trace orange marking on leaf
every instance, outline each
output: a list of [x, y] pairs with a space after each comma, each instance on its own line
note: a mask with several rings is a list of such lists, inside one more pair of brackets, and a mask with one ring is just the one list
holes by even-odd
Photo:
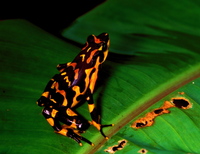
[[116, 152], [123, 149], [127, 143], [127, 140], [123, 139], [123, 140], [118, 141], [118, 144], [107, 148], [108, 149], [103, 150], [106, 152], [114, 154]]
[[171, 103], [173, 103], [175, 107], [177, 107], [183, 109], [188, 109], [192, 107], [192, 103], [189, 103], [191, 102], [187, 99], [183, 97], [175, 97], [177, 98], [173, 98], [171, 99]]
[[138, 129], [143, 127], [147, 127], [153, 125], [154, 121], [154, 119], [158, 116], [166, 113], [170, 113], [171, 112], [167, 109], [174, 107], [177, 107], [183, 109], [188, 109], [192, 107], [192, 103], [189, 102], [189, 100], [183, 97], [174, 97], [176, 98], [171, 98], [171, 101], [165, 101], [162, 107], [155, 109], [152, 111], [146, 114], [145, 117], [139, 119], [134, 122], [131, 126], [132, 127]]
[[137, 152], [143, 154], [147, 154], [148, 152], [149, 151], [145, 149], [141, 149]]

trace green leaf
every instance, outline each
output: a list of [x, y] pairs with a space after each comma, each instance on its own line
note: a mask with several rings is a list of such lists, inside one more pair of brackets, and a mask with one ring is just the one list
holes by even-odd
[[[107, 85], [103, 93], [108, 93], [109, 97], [102, 100], [106, 104], [101, 108], [110, 108], [109, 115], [113, 114], [113, 119], [108, 119], [116, 124], [114, 128], [109, 130], [111, 135], [115, 134], [98, 153], [105, 153], [103, 150], [114, 145], [118, 144], [118, 141], [124, 139], [128, 140], [127, 147], [116, 153], [135, 153], [143, 148], [147, 148], [149, 152], [156, 153], [180, 153], [184, 152], [199, 153], [199, 129], [197, 120], [191, 124], [190, 118], [198, 119], [199, 105], [198, 101], [196, 102], [195, 109], [188, 110], [187, 124], [184, 128], [185, 134], [189, 134], [191, 130], [195, 132], [191, 135], [180, 135], [182, 127], [181, 123], [176, 127], [172, 124], [168, 125], [168, 120], [164, 125], [147, 128], [141, 129], [141, 133], [130, 128], [130, 121], [144, 111], [149, 112], [153, 106], [149, 109], [152, 104], [157, 105], [164, 101], [156, 102], [166, 96], [170, 97], [169, 93], [191, 81], [199, 77], [199, 48], [198, 44], [200, 36], [198, 35], [200, 22], [197, 18], [200, 14], [199, 9], [199, 3], [186, 0], [180, 2], [176, 1], [141, 1], [134, 1], [126, 0], [122, 2], [118, 1], [110, 0], [92, 11], [76, 20], [73, 25], [67, 28], [63, 32], [63, 36], [83, 44], [83, 38], [90, 33], [96, 34], [100, 32], [105, 31], [109, 33], [111, 37], [111, 46], [110, 51], [115, 53], [133, 56], [121, 56], [114, 54], [110, 54], [108, 65], [108, 69], [104, 68], [105, 72], [112, 72], [111, 78], [108, 78]], [[164, 133], [158, 130], [171, 130], [167, 127], [171, 127], [174, 132], [169, 135], [170, 131]], [[199, 91], [192, 86], [187, 90], [195, 93]], [[102, 144], [101, 144], [94, 149], [83, 153], [94, 153]], [[184, 116], [175, 116], [178, 121], [184, 121]], [[171, 117], [170, 121], [174, 121], [173, 117]], [[163, 138], [157, 137], [158, 136], [163, 136]], [[105, 112], [105, 117], [108, 115]], [[177, 91], [172, 94], [175, 95]], [[121, 129], [125, 124], [125, 127]]]
[[[200, 77], [173, 92], [157, 102], [140, 115], [135, 118], [129, 122], [122, 128], [102, 147], [98, 150], [97, 154], [106, 153], [103, 151], [110, 147], [119, 144], [116, 142], [124, 139], [127, 140], [127, 144], [125, 146], [123, 150], [116, 152], [119, 153], [125, 153], [127, 154], [136, 153], [142, 149], [146, 150], [151, 154], [157, 153], [168, 154], [174, 153], [178, 154], [189, 153], [199, 153], [200, 129], [199, 131], [200, 125], [199, 123], [200, 97], [198, 94], [200, 89]], [[192, 105], [192, 108], [187, 109], [173, 108], [169, 109], [170, 113], [158, 116], [154, 120], [154, 124], [151, 126], [138, 129], [134, 129], [130, 127], [135, 120], [146, 116], [144, 115], [162, 106], [165, 101], [169, 101], [173, 98], [181, 98], [179, 97], [188, 99]], [[179, 94], [184, 93], [185, 94]]]
[[[102, 147], [106, 141], [95, 128], [92, 126], [82, 135], [94, 143], [94, 148], [86, 143], [81, 147], [72, 140], [66, 137], [53, 133], [53, 131], [42, 116], [41, 112], [42, 108], [38, 107], [35, 102], [40, 96], [48, 80], [57, 72], [55, 66], [59, 63], [63, 63], [71, 61], [80, 50], [80, 49], [49, 34], [23, 20], [19, 20], [1, 21], [0, 28], [0, 46], [1, 64], [0, 68], [1, 74], [0, 95], [1, 99], [0, 118], [0, 153], [82, 153], [106, 153], [102, 150], [117, 144], [118, 140], [125, 139], [128, 141], [127, 145], [116, 153], [131, 153], [136, 152], [143, 148], [147, 149], [151, 153], [200, 153], [198, 148], [200, 142], [198, 117], [199, 109], [199, 82], [200, 58], [198, 42], [199, 38], [197, 26], [199, 27], [198, 17], [199, 13], [199, 6], [192, 2], [185, 0], [180, 3], [174, 1], [134, 2], [126, 0], [122, 2], [111, 0], [96, 8], [92, 11], [78, 19], [71, 27], [64, 31], [65, 36], [80, 43], [84, 43], [88, 34], [93, 33], [97, 35], [102, 32], [106, 31], [110, 34], [111, 40], [111, 51], [107, 60], [103, 65], [99, 78], [95, 94], [95, 99], [97, 103], [97, 107], [101, 110], [102, 124], [106, 124], [115, 123], [114, 127], [104, 129], [105, 134], [112, 138]], [[179, 91], [184, 91], [187, 98], [192, 102], [193, 108], [186, 110], [175, 108], [170, 109], [171, 113], [162, 115], [156, 118], [153, 126], [135, 130], [130, 126], [136, 119], [161, 106], [165, 100], [170, 100], [170, 98], [176, 96]], [[79, 113], [89, 120], [91, 119], [85, 102], [85, 104], [76, 109]], [[192, 15], [193, 11], [197, 15]]]
[[[198, 38], [196, 35], [200, 33], [199, 26], [200, 23], [198, 15], [199, 15], [199, 7], [200, 5], [198, 1], [194, 1], [184, 0], [180, 2], [171, 0], [166, 1], [164, 0], [155, 0], [150, 2], [149, 0], [137, 1], [130, 0], [118, 1], [114, 0], [110, 0], [96, 8], [85, 15], [77, 19], [72, 26], [66, 28], [63, 32], [63, 36], [76, 41], [80, 43], [84, 43], [86, 37], [92, 33], [97, 34], [103, 32], [109, 32], [111, 39], [111, 46], [110, 50], [113, 52], [123, 54], [133, 55], [137, 52], [163, 52], [175, 50], [177, 51], [180, 50], [180, 45], [184, 47], [188, 45], [179, 41], [181, 39], [194, 42]], [[163, 43], [163, 41], [167, 41], [169, 39], [174, 41], [167, 42], [167, 44]], [[156, 41], [150, 37], [147, 36], [152, 36], [159, 40]], [[180, 43], [177, 47], [174, 43]], [[195, 40], [194, 40], [187, 37], [193, 37]], [[181, 48], [181, 52], [186, 49]], [[179, 34], [177, 37], [177, 33]], [[185, 35], [185, 39], [183, 38]]]
[[27, 22], [23, 20], [8, 20], [6, 21], [1, 21], [0, 28], [0, 52], [1, 62], [0, 69], [1, 73], [0, 78], [1, 81], [0, 86], [0, 131], [0, 153], [18, 153], [22, 154], [33, 153], [53, 153], [75, 153], [73, 149], [67, 148], [70, 146], [79, 147], [79, 145], [74, 144], [74, 141], [61, 136], [54, 133], [52, 128], [47, 123], [41, 113], [42, 108], [38, 107], [36, 103], [48, 81], [57, 72], [56, 67], [57, 64], [67, 62], [71, 60], [78, 53], [80, 49], [60, 40]]

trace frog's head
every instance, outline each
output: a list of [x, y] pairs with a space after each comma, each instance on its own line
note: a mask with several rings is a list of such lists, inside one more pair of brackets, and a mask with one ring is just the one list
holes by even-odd
[[85, 65], [83, 66], [91, 67], [99, 65], [103, 63], [106, 59], [108, 54], [108, 50], [110, 42], [108, 33], [103, 33], [97, 36], [93, 35], [88, 36], [87, 41], [85, 45], [82, 49], [82, 50], [79, 55], [75, 58], [73, 62], [77, 62], [76, 63], [81, 65], [81, 66]]
[[89, 63], [91, 61], [96, 61], [98, 56], [99, 58], [99, 62], [102, 63], [106, 60], [108, 54], [108, 50], [110, 43], [109, 37], [108, 33], [103, 33], [97, 36], [93, 35], [90, 35], [87, 39], [87, 43], [85, 43], [89, 45], [86, 45], [89, 53], [91, 54], [88, 57], [87, 62]]

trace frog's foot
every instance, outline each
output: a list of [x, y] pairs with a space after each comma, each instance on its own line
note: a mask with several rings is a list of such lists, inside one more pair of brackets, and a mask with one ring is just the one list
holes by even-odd
[[71, 138], [77, 142], [81, 147], [82, 145], [81, 140], [85, 142], [86, 142], [92, 146], [94, 146], [94, 144], [87, 139], [81, 136], [80, 134], [81, 133], [77, 131], [79, 130], [74, 130], [70, 128], [62, 128], [61, 130], [56, 132], [57, 133]]
[[90, 124], [94, 126], [99, 130], [103, 137], [104, 135], [105, 139], [110, 139], [104, 134], [102, 129], [105, 127], [115, 126], [113, 125], [115, 124], [103, 125], [99, 124], [94, 121], [89, 121]]

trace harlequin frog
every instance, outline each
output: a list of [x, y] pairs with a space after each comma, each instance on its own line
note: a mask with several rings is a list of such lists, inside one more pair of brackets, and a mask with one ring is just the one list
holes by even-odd
[[[93, 35], [89, 36], [85, 45], [80, 52], [73, 61], [65, 64], [59, 64], [57, 67], [60, 73], [53, 76], [53, 77], [48, 83], [42, 95], [37, 102], [38, 105], [44, 107], [42, 113], [45, 118], [55, 131], [60, 134], [71, 138], [77, 142], [82, 146], [81, 140], [82, 140], [94, 146], [94, 144], [85, 138], [80, 135], [91, 125], [95, 126], [106, 139], [108, 138], [105, 135], [102, 130], [103, 127], [111, 126], [113, 125], [104, 125], [100, 124], [100, 117], [97, 113], [93, 100], [93, 95], [94, 89], [98, 76], [99, 69], [101, 64], [105, 61], [108, 53], [109, 43], [109, 37], [107, 33], [103, 33], [97, 36]], [[89, 110], [92, 120], [93, 121], [88, 121], [80, 115], [74, 111], [74, 107], [78, 104], [83, 101], [87, 101]], [[60, 124], [63, 123], [63, 125]]]

